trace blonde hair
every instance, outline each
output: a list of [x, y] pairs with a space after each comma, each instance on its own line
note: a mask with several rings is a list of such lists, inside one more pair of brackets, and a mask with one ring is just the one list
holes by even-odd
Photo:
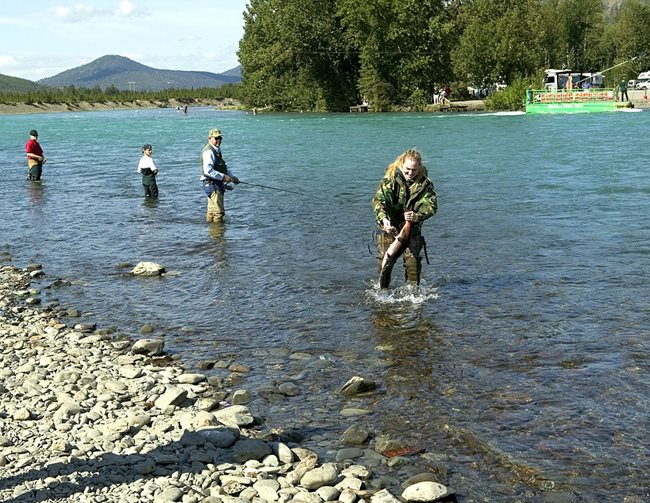
[[390, 178], [394, 178], [395, 172], [403, 166], [406, 160], [412, 160], [416, 162], [421, 168], [425, 168], [422, 164], [421, 154], [415, 149], [408, 149], [397, 157], [387, 168], [385, 173], [385, 177]]

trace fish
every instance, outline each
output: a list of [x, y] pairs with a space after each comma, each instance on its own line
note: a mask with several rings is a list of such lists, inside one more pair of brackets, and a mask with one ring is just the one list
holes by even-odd
[[413, 223], [410, 221], [406, 221], [395, 239], [388, 248], [385, 253], [382, 262], [379, 280], [380, 288], [388, 288], [390, 280], [392, 269], [396, 261], [406, 250], [410, 243], [411, 234]]

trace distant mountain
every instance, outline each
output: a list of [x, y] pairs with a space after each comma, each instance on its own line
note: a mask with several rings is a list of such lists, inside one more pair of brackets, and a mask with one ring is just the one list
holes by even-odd
[[122, 90], [154, 91], [172, 88], [177, 88], [181, 89], [207, 87], [219, 87], [225, 84], [241, 82], [241, 71], [237, 74], [237, 68], [218, 74], [209, 72], [166, 70], [149, 67], [125, 57], [114, 55], [108, 55], [99, 58], [89, 63], [37, 81], [40, 84], [59, 88], [72, 85], [78, 87], [93, 88], [97, 86], [103, 89], [112, 86]]
[[238, 65], [238, 66], [234, 68], [220, 74], [220, 75], [227, 76], [237, 77], [241, 82], [241, 77], [242, 69], [241, 65]]
[[45, 86], [37, 84], [29, 80], [0, 74], [0, 92], [25, 93], [33, 91], [37, 91], [45, 89]]

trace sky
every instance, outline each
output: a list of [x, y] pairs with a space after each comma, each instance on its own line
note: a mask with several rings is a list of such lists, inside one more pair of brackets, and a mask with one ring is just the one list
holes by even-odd
[[39, 0], [32, 2], [9, 0], [0, 0], [0, 74], [36, 81], [85, 64], [105, 55], [125, 56], [144, 65], [159, 69], [205, 71], [220, 73], [238, 66], [237, 54], [239, 41], [243, 35], [243, 13], [249, 0]]

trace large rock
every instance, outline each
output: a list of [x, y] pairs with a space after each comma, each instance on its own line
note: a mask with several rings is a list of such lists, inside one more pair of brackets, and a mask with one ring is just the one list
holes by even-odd
[[182, 388], [176, 387], [170, 387], [166, 389], [164, 394], [159, 397], [155, 400], [155, 406], [159, 409], [164, 410], [170, 406], [177, 406], [181, 404], [188, 396], [188, 392]]
[[364, 443], [368, 440], [370, 434], [367, 430], [358, 425], [352, 425], [341, 434], [340, 443], [344, 445], [360, 445]]
[[400, 503], [400, 500], [390, 493], [387, 489], [383, 489], [373, 494], [370, 499], [370, 503]]
[[347, 397], [355, 396], [355, 395], [372, 391], [376, 390], [376, 384], [374, 381], [357, 376], [353, 376], [348, 382], [344, 384], [340, 390], [341, 394]]
[[254, 417], [248, 408], [243, 405], [232, 405], [232, 406], [213, 412], [219, 422], [227, 426], [233, 426], [237, 427], [246, 426], [250, 426], [254, 421]]
[[131, 350], [135, 354], [141, 354], [151, 356], [157, 356], [162, 354], [164, 349], [164, 342], [160, 339], [141, 339], [135, 342]]
[[204, 437], [207, 442], [209, 442], [218, 448], [229, 448], [236, 442], [239, 437], [239, 430], [233, 428], [221, 427], [208, 427], [199, 429], [196, 433]]
[[131, 275], [144, 276], [159, 276], [165, 272], [165, 268], [161, 265], [153, 262], [142, 261], [137, 264], [131, 271]]
[[243, 463], [250, 460], [259, 460], [272, 453], [271, 447], [267, 443], [262, 440], [253, 438], [242, 438], [237, 441], [232, 449], [232, 454], [234, 462]]
[[452, 494], [446, 486], [432, 481], [425, 481], [414, 484], [408, 487], [403, 491], [402, 496], [403, 499], [409, 502], [433, 502]]
[[332, 463], [325, 463], [320, 467], [307, 471], [302, 477], [300, 481], [300, 485], [309, 490], [315, 490], [323, 486], [333, 486], [338, 478], [339, 473], [336, 465]]

